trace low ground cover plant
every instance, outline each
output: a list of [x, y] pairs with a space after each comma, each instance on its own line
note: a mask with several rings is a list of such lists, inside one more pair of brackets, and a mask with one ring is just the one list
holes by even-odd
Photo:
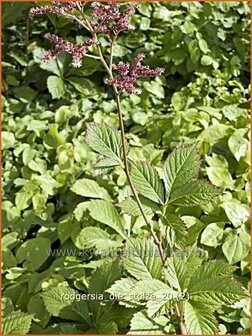
[[[249, 209], [248, 205], [249, 149], [248, 79], [246, 67], [248, 60], [247, 42], [248, 4], [223, 4], [177, 3], [163, 4], [59, 2], [34, 7], [31, 3], [18, 4], [30, 15], [26, 19], [26, 54], [20, 54], [14, 47], [18, 45], [19, 31], [12, 39], [13, 50], [4, 49], [4, 83], [3, 88], [5, 113], [3, 139], [5, 200], [3, 204], [3, 334], [127, 334], [202, 334], [249, 333]], [[3, 23], [10, 24], [8, 14], [14, 4], [4, 6]], [[35, 24], [29, 20], [44, 20], [44, 14], [50, 20], [50, 32], [45, 21]], [[29, 37], [29, 24], [34, 24], [33, 41]], [[166, 22], [173, 27], [164, 30], [159, 22]], [[6, 36], [14, 30], [11, 26], [4, 29]], [[149, 30], [149, 36], [137, 30], [140, 24], [140, 30]], [[175, 86], [177, 90], [167, 99], [168, 94]], [[14, 59], [19, 66], [12, 66], [9, 59]], [[149, 52], [152, 56], [149, 62], [144, 62]], [[144, 48], [135, 51], [144, 41]], [[42, 49], [48, 41], [48, 49]], [[211, 15], [212, 22], [205, 19]], [[42, 32], [46, 40], [40, 39]]]

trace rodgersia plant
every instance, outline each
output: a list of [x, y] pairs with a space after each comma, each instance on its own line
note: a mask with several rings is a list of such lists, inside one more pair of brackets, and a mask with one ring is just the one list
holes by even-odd
[[[114, 241], [106, 231], [96, 227], [85, 227], [83, 231], [88, 247], [103, 248], [107, 245], [113, 247], [122, 247], [122, 270], [118, 260], [108, 263], [101, 263], [91, 278], [87, 290], [89, 294], [101, 293], [107, 298], [113, 297], [124, 314], [132, 334], [163, 334], [215, 334], [219, 332], [215, 311], [223, 305], [231, 305], [242, 299], [245, 295], [241, 286], [233, 277], [234, 268], [221, 260], [208, 260], [205, 252], [197, 247], [197, 232], [186, 226], [177, 213], [178, 206], [189, 207], [209, 203], [219, 192], [209, 183], [199, 178], [200, 161], [196, 143], [176, 148], [166, 159], [161, 172], [147, 162], [134, 161], [128, 157], [130, 149], [126, 138], [121, 107], [121, 93], [140, 94], [137, 82], [140, 78], [147, 78], [160, 75], [166, 70], [162, 68], [151, 68], [144, 64], [144, 53], [139, 53], [131, 64], [123, 61], [114, 64], [113, 55], [113, 48], [120, 32], [134, 28], [130, 23], [131, 14], [138, 8], [138, 4], [132, 3], [128, 5], [114, 2], [89, 4], [77, 2], [53, 2], [49, 5], [35, 8], [30, 11], [30, 17], [46, 14], [53, 14], [70, 19], [89, 36], [82, 44], [67, 41], [52, 33], [46, 33], [44, 37], [52, 43], [52, 48], [43, 55], [45, 63], [63, 53], [71, 54], [73, 67], [80, 67], [87, 57], [99, 59], [106, 73], [105, 83], [112, 88], [117, 107], [118, 123], [118, 131], [106, 124], [86, 123], [85, 142], [102, 157], [93, 169], [102, 172], [107, 172], [119, 166], [123, 169], [126, 175], [131, 194], [121, 202], [112, 201], [107, 192], [94, 181], [83, 179], [82, 183], [88, 183], [90, 200], [88, 208], [91, 217], [111, 228], [117, 237]], [[49, 291], [42, 295], [47, 309], [53, 316], [83, 322], [88, 333], [116, 333], [120, 323], [115, 319], [112, 323], [108, 312], [113, 310], [113, 301], [104, 299], [103, 306], [95, 301], [62, 301], [60, 309], [53, 305], [53, 299], [66, 291], [68, 295], [76, 293], [73, 289], [61, 287]], [[123, 214], [128, 214], [133, 220], [138, 217], [142, 217], [149, 233], [146, 237], [137, 237], [125, 224]], [[99, 42], [101, 36], [106, 38], [110, 47], [104, 50]], [[92, 8], [92, 15], [85, 15], [87, 6]], [[72, 191], [77, 192], [79, 180], [72, 186]], [[89, 51], [91, 45], [94, 52]]]

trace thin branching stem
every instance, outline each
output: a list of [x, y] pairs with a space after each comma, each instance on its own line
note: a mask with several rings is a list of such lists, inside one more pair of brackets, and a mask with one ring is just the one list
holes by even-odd
[[85, 57], [87, 57], [95, 59], [100, 59], [100, 57], [98, 56], [87, 54], [85, 54]]

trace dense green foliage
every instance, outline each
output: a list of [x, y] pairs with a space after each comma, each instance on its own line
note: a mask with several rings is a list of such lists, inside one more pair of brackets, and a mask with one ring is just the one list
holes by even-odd
[[[3, 229], [2, 247], [4, 334], [25, 333], [41, 334], [122, 333], [170, 333], [178, 332], [176, 322], [169, 321], [163, 313], [172, 304], [175, 294], [188, 292], [191, 298], [185, 304], [185, 321], [191, 334], [218, 333], [216, 318], [221, 333], [249, 334], [250, 323], [249, 300], [245, 297], [237, 303], [242, 294], [241, 285], [248, 291], [250, 260], [249, 211], [249, 99], [249, 5], [245, 2], [201, 3], [197, 2], [143, 3], [131, 19], [137, 29], [121, 34], [114, 49], [116, 62], [122, 59], [131, 61], [138, 51], [145, 52], [148, 65], [166, 67], [164, 74], [152, 80], [140, 82], [143, 93], [139, 96], [122, 94], [122, 106], [131, 160], [141, 160], [130, 166], [134, 185], [141, 195], [144, 208], [154, 228], [159, 226], [167, 240], [167, 245], [186, 249], [187, 258], [176, 254], [168, 259], [167, 276], [174, 289], [161, 282], [159, 260], [148, 258], [145, 251], [156, 250], [127, 184], [125, 174], [119, 165], [122, 159], [120, 139], [117, 132], [106, 125], [119, 126], [111, 88], [105, 84], [106, 75], [97, 60], [85, 58], [80, 69], [71, 68], [69, 56], [61, 56], [47, 64], [41, 61], [41, 56], [48, 45], [42, 37], [47, 32], [56, 32], [66, 39], [76, 37], [76, 41], [82, 41], [84, 32], [65, 19], [48, 15], [29, 21], [27, 14], [33, 3], [3, 3], [3, 83], [2, 87], [3, 125], [2, 139], [3, 159]], [[106, 297], [101, 306], [98, 299], [91, 302], [61, 299], [61, 294], [76, 297], [80, 292], [90, 294], [101, 293]], [[103, 254], [108, 247], [113, 251], [124, 246], [124, 241], [130, 234], [132, 238], [125, 248], [138, 250], [137, 256]], [[132, 300], [132, 295], [143, 293], [149, 295], [154, 292], [160, 294], [160, 301]], [[118, 303], [107, 300], [109, 294], [124, 296]], [[171, 212], [169, 216], [157, 216], [160, 206]], [[196, 241], [203, 257], [193, 254]], [[109, 44], [104, 38], [101, 46], [105, 51]], [[104, 171], [103, 166], [114, 166], [113, 170]], [[99, 130], [96, 123], [105, 122]], [[172, 151], [180, 144], [188, 145]], [[207, 184], [202, 179], [208, 179], [213, 185]], [[207, 257], [217, 261], [204, 261]], [[146, 159], [152, 166], [143, 164]], [[234, 271], [234, 281], [230, 275]], [[84, 121], [86, 136], [84, 140]]]

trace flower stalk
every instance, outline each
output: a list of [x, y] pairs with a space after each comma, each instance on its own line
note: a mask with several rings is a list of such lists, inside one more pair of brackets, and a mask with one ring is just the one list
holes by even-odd
[[[85, 15], [84, 10], [85, 6], [80, 2], [69, 2], [64, 5], [56, 1], [50, 6], [46, 6], [33, 8], [30, 12], [30, 17], [48, 13], [63, 16], [76, 22], [78, 26], [86, 29], [93, 37], [79, 44], [66, 41], [56, 35], [47, 33], [44, 37], [55, 44], [55, 48], [50, 50], [44, 55], [44, 60], [48, 61], [52, 58], [62, 53], [68, 53], [72, 55], [72, 65], [80, 68], [83, 57], [88, 57], [100, 60], [108, 76], [107, 83], [112, 86], [117, 108], [117, 112], [122, 146], [124, 171], [131, 190], [142, 216], [158, 250], [163, 267], [166, 267], [166, 259], [162, 244], [162, 240], [157, 235], [147, 217], [138, 193], [134, 186], [130, 172], [130, 163], [127, 153], [126, 138], [123, 117], [121, 107], [120, 95], [123, 90], [132, 94], [138, 94], [142, 91], [134, 86], [137, 80], [142, 77], [153, 77], [162, 73], [165, 69], [159, 68], [151, 69], [147, 66], [141, 64], [145, 54], [138, 54], [133, 64], [122, 62], [113, 65], [113, 51], [114, 43], [119, 33], [124, 30], [133, 28], [129, 23], [130, 17], [133, 12], [138, 6], [137, 4], [131, 4], [122, 12], [120, 12], [118, 4], [111, 2], [106, 4], [98, 3], [93, 3], [93, 17], [96, 21], [96, 24], [91, 23]], [[109, 61], [107, 62], [103, 54], [98, 37], [99, 33], [105, 34], [110, 44]], [[183, 315], [176, 303], [174, 309], [178, 319], [180, 330], [183, 335], [187, 334], [183, 319]], [[87, 54], [86, 49], [95, 44], [98, 55]], [[81, 15], [82, 20], [74, 14], [75, 9], [79, 11]], [[113, 76], [113, 70], [117, 70], [118, 76]], [[166, 283], [172, 288], [168, 282]]]

